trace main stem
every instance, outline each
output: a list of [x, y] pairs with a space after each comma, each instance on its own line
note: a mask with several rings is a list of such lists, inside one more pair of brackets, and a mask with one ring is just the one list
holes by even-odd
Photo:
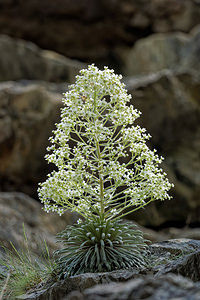
[[[95, 136], [96, 149], [97, 153], [98, 163], [99, 181], [100, 187], [100, 218], [103, 222], [104, 218], [105, 209], [104, 206], [104, 187], [103, 174], [103, 170], [101, 160], [101, 155], [99, 141], [97, 137]], [[94, 111], [96, 114], [97, 110], [96, 97], [96, 93], [95, 92], [94, 99]]]
[[100, 201], [101, 213], [100, 218], [104, 219], [104, 215], [105, 211], [104, 206], [104, 191], [103, 176], [102, 172], [101, 155], [100, 150], [99, 141], [96, 140], [97, 153], [99, 168], [99, 176], [100, 192]]

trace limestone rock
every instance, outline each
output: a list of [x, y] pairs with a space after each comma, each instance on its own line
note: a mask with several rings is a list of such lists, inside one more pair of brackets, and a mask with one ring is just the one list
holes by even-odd
[[[187, 226], [182, 228], [171, 227], [164, 229], [159, 232], [159, 237], [161, 237], [163, 233], [164, 237], [165, 235], [169, 238], [168, 239], [182, 238], [193, 239], [200, 240], [200, 229], [199, 227], [191, 228]], [[151, 236], [153, 237], [153, 233]], [[161, 240], [161, 239], [159, 239], [160, 242]], [[162, 239], [163, 240], [164, 240], [163, 238]], [[156, 240], [158, 241], [158, 239]], [[155, 239], [154, 240], [155, 242]]]
[[72, 224], [77, 219], [76, 215], [69, 212], [60, 217], [57, 215], [52, 213], [48, 214], [42, 210], [42, 205], [34, 199], [22, 193], [12, 192], [0, 192], [0, 243], [9, 248], [11, 241], [17, 249], [20, 249], [24, 241], [23, 224], [27, 237], [29, 244], [31, 250], [37, 254], [41, 254], [44, 249], [44, 240], [46, 240], [48, 246], [51, 253], [58, 248], [58, 244], [56, 244], [56, 240], [55, 235], [66, 228], [67, 224]]
[[22, 296], [18, 299], [24, 299], [43, 300], [50, 299], [52, 300], [57, 299], [61, 299], [67, 294], [73, 291], [82, 291], [98, 284], [103, 284], [113, 282], [125, 281], [135, 277], [134, 276], [139, 273], [136, 271], [122, 271], [118, 270], [120, 271], [116, 271], [105, 273], [87, 273], [73, 276], [65, 280], [59, 281], [49, 286], [39, 289], [38, 290]]
[[155, 279], [155, 278], [151, 276], [147, 276], [146, 278], [139, 278], [131, 280], [126, 283], [122, 283], [103, 285], [98, 285], [89, 289], [85, 290], [83, 294], [81, 294], [75, 298], [73, 294], [69, 295], [65, 300], [85, 300], [83, 299], [92, 300], [99, 300], [103, 299], [114, 300], [118, 300], [151, 299], [158, 300], [162, 299], [164, 300], [181, 299], [185, 300], [190, 299], [198, 300], [200, 295], [200, 283], [195, 283], [180, 276], [169, 274]]
[[126, 76], [130, 76], [142, 74], [147, 74], [159, 71], [165, 69], [179, 70], [184, 70], [193, 69], [197, 71], [200, 69], [200, 62], [199, 58], [200, 48], [200, 27], [199, 25], [193, 29], [190, 34], [186, 34], [179, 32], [164, 34], [155, 34], [148, 37], [140, 40], [136, 42], [132, 49], [128, 49], [121, 52], [122, 62], [123, 68], [122, 66], [122, 71]]
[[6, 191], [10, 190], [21, 191], [36, 197], [36, 190], [39, 182], [42, 181], [51, 168], [44, 159], [49, 136], [54, 128], [55, 124], [59, 120], [61, 103], [61, 94], [56, 92], [49, 92], [44, 88], [42, 84], [29, 82], [28, 84], [14, 82], [0, 83], [0, 189]]
[[40, 80], [57, 82], [61, 81], [70, 82], [74, 81], [74, 78], [78, 71], [84, 67], [85, 65], [75, 60], [70, 59], [56, 53], [52, 51], [42, 50], [34, 44], [30, 42], [26, 42], [22, 40], [12, 38], [8, 36], [4, 35], [0, 35], [0, 81], [17, 80], [21, 79], [32, 80]]
[[[59, 300], [66, 296], [65, 300], [102, 299], [149, 299], [148, 296], [158, 300], [161, 294], [163, 299], [170, 300], [175, 298], [182, 297], [181, 299], [193, 299], [197, 300], [200, 295], [200, 274], [199, 270], [200, 260], [200, 241], [186, 240], [172, 240], [150, 246], [150, 266], [142, 270], [122, 270], [104, 273], [89, 273], [73, 276], [67, 279], [46, 285], [41, 288], [19, 297], [19, 299], [46, 300]], [[184, 277], [192, 278], [196, 283]], [[177, 275], [171, 273], [181, 274], [185, 276]]]
[[152, 256], [151, 260], [153, 263], [152, 271], [155, 273], [155, 277], [158, 278], [163, 274], [170, 273], [170, 272], [181, 275], [185, 277], [189, 278], [194, 281], [200, 281], [200, 240], [176, 239], [178, 240], [170, 240], [154, 244], [150, 247], [150, 251]]
[[[153, 229], [146, 227], [139, 225], [141, 224], [136, 223], [136, 224], [143, 233], [144, 234], [144, 238], [152, 242], [153, 243], [171, 239], [185, 239], [196, 240], [200, 240], [200, 228], [198, 227], [193, 227], [185, 226], [181, 228], [172, 227], [168, 227], [159, 229], [157, 228]], [[134, 215], [133, 218], [134, 220]]]
[[104, 0], [89, 0], [85, 1], [79, 0], [74, 1], [64, 0], [46, 0], [41, 1], [37, 0], [21, 1], [5, 0], [0, 3], [0, 32], [34, 42], [44, 49], [52, 49], [64, 54], [68, 57], [75, 58], [83, 61], [98, 62], [105, 64], [109, 62], [116, 64], [116, 58], [113, 57], [113, 50], [117, 47], [134, 45], [132, 44], [140, 38], [156, 32], [167, 32], [179, 30], [188, 32], [193, 26], [199, 23], [200, 15], [200, 6], [198, 0], [186, 0], [182, 1], [178, 0], [142, 0], [138, 1], [126, 0], [123, 1], [119, 0], [108, 1]]

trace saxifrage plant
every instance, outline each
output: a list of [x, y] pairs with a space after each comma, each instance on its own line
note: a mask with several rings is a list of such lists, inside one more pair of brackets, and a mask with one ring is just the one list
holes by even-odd
[[69, 91], [63, 97], [64, 106], [61, 112], [61, 121], [54, 132], [54, 137], [49, 138], [52, 144], [48, 149], [51, 153], [46, 155], [46, 159], [57, 167], [39, 187], [39, 197], [47, 212], [54, 211], [61, 215], [64, 211], [69, 209], [76, 212], [82, 216], [82, 220], [75, 225], [69, 226], [58, 237], [64, 242], [64, 248], [56, 252], [60, 275], [63, 277], [86, 272], [108, 271], [122, 268], [141, 267], [145, 265], [144, 251], [146, 246], [142, 233], [130, 223], [123, 223], [120, 219], [128, 214], [145, 206], [155, 200], [171, 199], [168, 193], [171, 186], [164, 172], [159, 166], [163, 159], [156, 154], [156, 150], [151, 151], [145, 143], [150, 137], [144, 128], [132, 125], [141, 113], [129, 104], [131, 96], [127, 94], [124, 84], [120, 81], [122, 77], [106, 67], [101, 71], [95, 65], [91, 65], [86, 69], [81, 70], [80, 75], [76, 76], [76, 82], [69, 87]]

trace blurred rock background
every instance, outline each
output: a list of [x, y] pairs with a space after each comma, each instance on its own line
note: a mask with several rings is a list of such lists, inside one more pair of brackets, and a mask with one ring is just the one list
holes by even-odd
[[65, 0], [31, 0], [27, 1], [17, 0], [0, 0], [0, 6], [0, 214], [0, 241], [14, 241], [17, 245], [21, 238], [23, 221], [32, 240], [37, 241], [39, 235], [44, 236], [54, 248], [53, 235], [75, 220], [76, 216], [67, 213], [63, 218], [42, 213], [40, 204], [37, 200], [37, 183], [43, 181], [50, 170], [44, 159], [48, 140], [55, 123], [59, 121], [62, 94], [73, 80], [78, 71], [89, 63], [94, 63], [100, 67], [107, 65], [123, 75], [128, 89], [133, 96], [133, 105], [143, 113], [139, 121], [152, 136], [150, 146], [157, 149], [159, 154], [165, 157], [163, 167], [166, 171], [170, 180], [176, 187], [170, 192], [174, 200], [156, 203], [129, 217], [149, 229], [144, 229], [152, 240], [181, 237], [200, 238], [200, 81], [200, 0], [109, 0], [79, 0], [75, 1]]

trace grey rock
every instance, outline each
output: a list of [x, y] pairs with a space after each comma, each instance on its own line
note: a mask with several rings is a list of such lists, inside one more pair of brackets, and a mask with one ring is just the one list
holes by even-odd
[[[0, 189], [6, 191], [10, 190], [21, 191], [30, 195], [36, 197], [36, 190], [39, 182], [45, 178], [46, 174], [50, 172], [51, 168], [44, 159], [46, 152], [46, 148], [48, 144], [48, 139], [55, 127], [55, 123], [59, 120], [60, 116], [61, 98], [61, 93], [55, 90], [55, 85], [48, 84], [49, 92], [46, 84], [30, 82], [8, 82], [0, 84]], [[63, 88], [59, 84], [58, 87]], [[67, 83], [65, 88], [67, 90]]]
[[[122, 270], [105, 273], [89, 273], [73, 276], [67, 279], [53, 283], [49, 283], [45, 286], [20, 297], [19, 299], [50, 300], [59, 300], [67, 296], [66, 300], [97, 299], [164, 299], [174, 299], [177, 297], [184, 297], [180, 299], [193, 299], [197, 300], [200, 294], [200, 267], [200, 241], [190, 240], [171, 240], [160, 243], [151, 245], [149, 249], [150, 253], [149, 256], [150, 262], [149, 267], [139, 270]], [[196, 284], [191, 280], [198, 281]], [[161, 297], [163, 291], [163, 298], [158, 298]]]
[[10, 242], [12, 242], [17, 249], [20, 249], [25, 242], [23, 229], [25, 229], [26, 234], [29, 246], [31, 251], [38, 255], [40, 255], [43, 250], [44, 252], [44, 240], [46, 240], [50, 253], [51, 253], [58, 248], [55, 237], [57, 233], [65, 229], [67, 224], [71, 224], [77, 220], [77, 216], [69, 212], [65, 213], [62, 217], [52, 213], [48, 214], [42, 210], [42, 205], [34, 199], [22, 193], [12, 192], [0, 192], [0, 244], [5, 246], [11, 248]]
[[[180, 228], [171, 227], [164, 229], [159, 232], [160, 237], [161, 237], [163, 233], [163, 236], [167, 235], [168, 239], [182, 238], [193, 239], [200, 240], [200, 227], [190, 228], [187, 226], [183, 228], [181, 228]], [[164, 238], [162, 238], [163, 241], [164, 239]], [[161, 238], [160, 240], [158, 241], [161, 241]], [[165, 239], [166, 240], [166, 237]]]
[[38, 80], [50, 81], [55, 82], [64, 81], [70, 82], [74, 81], [74, 78], [80, 69], [82, 69], [85, 65], [75, 60], [70, 59], [56, 53], [52, 51], [42, 50], [34, 44], [30, 42], [22, 41], [24, 40], [15, 39], [5, 35], [0, 35], [0, 81], [17, 80], [21, 79]]
[[196, 240], [200, 240], [200, 228], [198, 227], [194, 227], [185, 226], [181, 228], [172, 227], [168, 227], [160, 229], [152, 229], [142, 226], [137, 223], [137, 225], [144, 235], [144, 238], [152, 242], [153, 243], [160, 242], [165, 240], [176, 239], [185, 239]]
[[49, 300], [58, 300], [63, 298], [67, 294], [73, 291], [82, 291], [88, 288], [98, 284], [103, 284], [113, 282], [125, 281], [135, 277], [138, 273], [137, 269], [133, 271], [128, 271], [121, 270], [123, 271], [116, 271], [105, 273], [87, 273], [70, 277], [70, 278], [57, 282], [45, 288], [39, 289], [29, 294], [23, 295], [18, 298], [21, 299], [25, 299], [44, 300], [48, 299]]
[[151, 260], [155, 262], [153, 262], [153, 267], [151, 270], [155, 273], [155, 277], [157, 278], [164, 274], [172, 272], [172, 273], [179, 274], [185, 277], [189, 278], [194, 281], [200, 281], [200, 240], [176, 239], [178, 240], [170, 240], [158, 243], [159, 244], [154, 244], [150, 246], [151, 256], [152, 254]]
[[193, 69], [197, 71], [200, 69], [200, 62], [199, 58], [200, 48], [200, 26], [198, 25], [189, 33], [191, 34], [186, 34], [179, 32], [163, 34], [161, 33], [152, 35], [146, 38], [141, 39], [135, 43], [132, 49], [128, 49], [121, 52], [122, 64], [124, 64], [123, 73], [127, 76], [136, 76], [140, 74], [148, 74], [160, 71], [164, 69], [179, 70], [187, 70]]
[[198, 300], [200, 296], [200, 283], [195, 283], [180, 276], [178, 276], [171, 274], [169, 274], [155, 279], [154, 277], [150, 276], [143, 278], [139, 278], [131, 280], [126, 283], [122, 283], [103, 285], [98, 285], [92, 288], [88, 289], [84, 291], [83, 295], [73, 298], [73, 294], [69, 295], [65, 300], [79, 300], [83, 299], [92, 300], [99, 300], [103, 299], [114, 300], [137, 300], [141, 299], [162, 300], [182, 299], [186, 300], [191, 299]]

